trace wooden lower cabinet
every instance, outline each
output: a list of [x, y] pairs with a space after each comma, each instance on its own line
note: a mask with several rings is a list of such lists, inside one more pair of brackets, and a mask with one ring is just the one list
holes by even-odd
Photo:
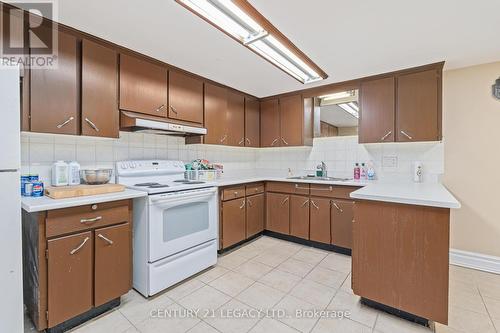
[[246, 199], [242, 197], [241, 199], [237, 199], [226, 201], [222, 203], [222, 247], [226, 248], [239, 242], [244, 240], [246, 237], [246, 226], [245, 222], [246, 216]]
[[264, 209], [265, 205], [264, 194], [262, 193], [256, 195], [248, 196], [246, 199], [246, 238], [251, 237], [263, 231], [264, 229], [265, 210]]
[[309, 239], [309, 212], [310, 202], [309, 197], [305, 196], [291, 195], [290, 198], [290, 235], [298, 237], [304, 239]]
[[354, 201], [339, 199], [332, 199], [331, 202], [331, 244], [341, 247], [351, 249], [352, 247], [352, 227], [354, 216]]
[[48, 241], [47, 249], [48, 261], [47, 266], [48, 270], [48, 317], [48, 327], [52, 327], [89, 310], [93, 307], [93, 233], [90, 231], [74, 235], [57, 238]]
[[352, 287], [355, 294], [370, 300], [434, 321], [447, 325], [448, 319], [449, 238], [449, 209], [388, 203], [373, 201], [360, 201], [355, 203], [354, 214], [352, 261]]
[[266, 204], [267, 209], [266, 216], [266, 228], [267, 230], [287, 235], [290, 234], [290, 195], [285, 194], [273, 193], [267, 193]]
[[330, 199], [325, 198], [321, 198], [311, 197], [310, 220], [310, 235], [309, 239], [313, 241], [330, 244], [331, 238], [330, 239], [331, 232], [330, 209]]
[[128, 292], [132, 286], [131, 275], [132, 277], [132, 266], [131, 257], [132, 253], [131, 242], [131, 232], [129, 223], [107, 227], [95, 230], [95, 270], [94, 305], [97, 306], [104, 304]]

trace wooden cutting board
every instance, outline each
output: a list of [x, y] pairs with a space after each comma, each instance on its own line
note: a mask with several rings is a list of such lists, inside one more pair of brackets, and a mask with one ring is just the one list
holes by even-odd
[[121, 192], [125, 190], [125, 186], [118, 184], [105, 184], [101, 185], [79, 185], [73, 186], [53, 187], [49, 187], [45, 189], [45, 195], [51, 198], [56, 199], [60, 199], [76, 197], [85, 196], [114, 193], [117, 192]]

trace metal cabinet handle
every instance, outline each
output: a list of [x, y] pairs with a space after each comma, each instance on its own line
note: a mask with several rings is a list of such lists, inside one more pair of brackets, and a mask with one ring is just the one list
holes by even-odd
[[94, 124], [96, 123], [93, 123], [90, 119], [86, 118], [85, 117], [85, 121], [97, 132], [99, 132], [99, 128]]
[[247, 203], [249, 206], [250, 207], [254, 206], [253, 205], [250, 199], [247, 199]]
[[242, 209], [246, 206], [246, 202], [244, 199], [242, 202], [242, 205], [238, 208]]
[[281, 203], [280, 205], [283, 206], [289, 199], [289, 197], [286, 197]]
[[273, 146], [278, 142], [278, 138], [277, 138], [273, 140], [271, 144], [271, 146]]
[[88, 237], [86, 237], [80, 245], [74, 249], [70, 251], [70, 255], [73, 255], [79, 251], [86, 243], [90, 238]]
[[102, 216], [98, 216], [94, 218], [85, 219], [81, 219], [80, 222], [81, 223], [91, 223], [96, 222], [102, 219]]
[[388, 133], [383, 136], [380, 140], [383, 141], [392, 134], [392, 131], [389, 131]]
[[285, 145], [289, 145], [289, 143], [282, 137], [281, 139]]
[[245, 140], [245, 138], [242, 138], [239, 142], [238, 144], [240, 145], [244, 144]]
[[220, 139], [220, 143], [223, 143], [227, 138], [227, 134], [226, 134]]
[[317, 191], [331, 191], [329, 192], [333, 191], [333, 187], [331, 186], [327, 187], [329, 188], [312, 188], [312, 190]]
[[316, 204], [312, 199], [311, 202], [311, 203], [314, 207], [315, 208], [318, 210], [319, 210], [319, 206], [317, 205]]
[[250, 145], [251, 144], [251, 140], [248, 138], [245, 139], [248, 144]]
[[60, 124], [56, 126], [59, 129], [63, 127], [75, 119], [74, 118], [72, 115], [71, 117], [67, 119], [67, 120]]
[[[175, 114], [179, 114], [178, 113], [175, 107], [174, 106], [170, 106], [170, 108]], [[162, 109], [164, 105], [163, 105], [157, 110], [161, 110], [161, 107]]]
[[401, 130], [400, 133], [407, 137], [410, 141], [411, 140], [413, 139], [412, 136], [411, 136], [407, 133], [405, 131]]
[[338, 204], [333, 201], [332, 200], [332, 205], [339, 211], [341, 212], [339, 213], [343, 213], [343, 211]]
[[305, 200], [301, 206], [302, 207], [306, 206], [305, 205], [309, 203], [309, 199], [306, 200], [306, 202]]
[[295, 184], [295, 187], [296, 189], [309, 190], [309, 188], [301, 187], [300, 188], [299, 184]]
[[103, 235], [102, 234], [98, 234], [98, 237], [105, 241], [110, 245], [113, 245], [113, 241], [109, 239]]
[[165, 104], [160, 105], [156, 110], [154, 111], [159, 112], [165, 107]]

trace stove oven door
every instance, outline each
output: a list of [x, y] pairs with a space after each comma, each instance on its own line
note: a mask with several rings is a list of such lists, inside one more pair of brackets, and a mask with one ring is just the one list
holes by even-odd
[[217, 211], [217, 188], [208, 188], [206, 189], [194, 190], [153, 195], [149, 196], [150, 213], [149, 220], [149, 261], [154, 262], [201, 244], [216, 239], [217, 235], [218, 216]]

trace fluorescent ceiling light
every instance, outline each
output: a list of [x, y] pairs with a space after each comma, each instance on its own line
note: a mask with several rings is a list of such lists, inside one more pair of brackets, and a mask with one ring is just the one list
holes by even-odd
[[[360, 119], [359, 118], [359, 109], [357, 105], [353, 103], [343, 103], [337, 105], [356, 118]], [[354, 104], [354, 106], [350, 105], [353, 104]]]
[[326, 78], [327, 76], [319, 67], [312, 62], [261, 15], [252, 7], [247, 2], [228, 0], [176, 0], [176, 1], [226, 33], [264, 58], [302, 83], [308, 83], [318, 81]]
[[319, 98], [323, 100], [328, 101], [333, 100], [346, 98], [355, 96], [355, 91], [353, 90], [349, 90], [351, 91], [345, 91], [337, 93], [335, 93], [327, 95], [320, 96]]

